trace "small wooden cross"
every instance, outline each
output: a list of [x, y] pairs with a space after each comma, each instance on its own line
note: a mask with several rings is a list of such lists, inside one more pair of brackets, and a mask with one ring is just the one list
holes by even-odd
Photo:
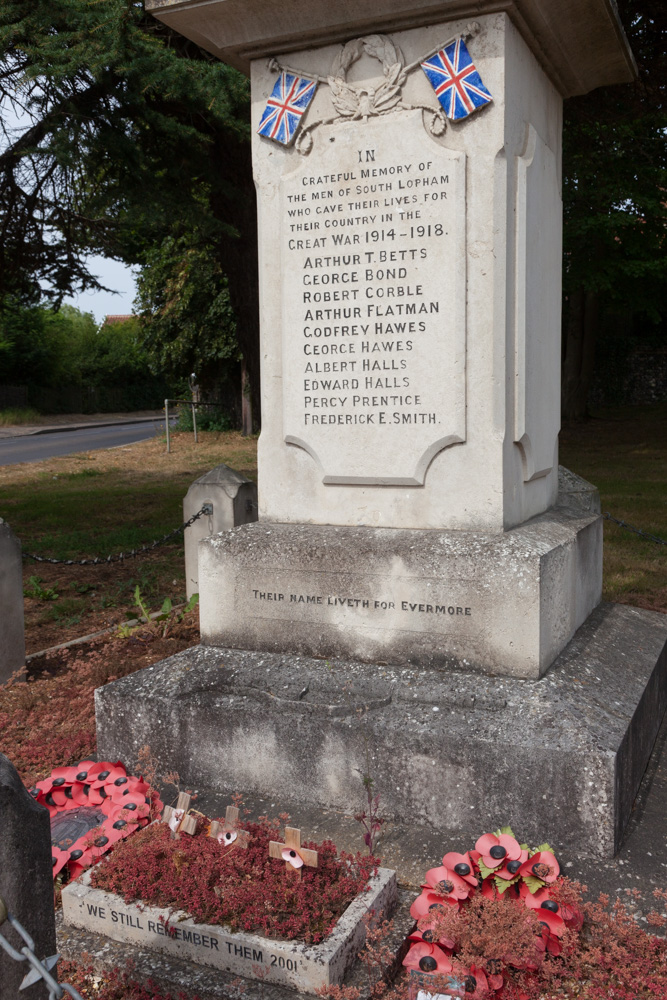
[[245, 849], [248, 847], [249, 839], [249, 832], [238, 828], [239, 814], [239, 808], [229, 805], [226, 809], [224, 824], [214, 820], [210, 825], [209, 836], [220, 839], [220, 843], [224, 846], [237, 846]]
[[196, 819], [193, 815], [189, 815], [191, 796], [183, 792], [179, 794], [176, 807], [166, 806], [164, 807], [161, 820], [170, 826], [172, 839], [179, 838], [181, 833], [192, 835], [196, 834], [197, 823]]
[[286, 869], [289, 872], [296, 870], [299, 880], [301, 876], [301, 864], [295, 868], [294, 862], [297, 858], [301, 860], [302, 864], [311, 867], [318, 867], [318, 855], [316, 851], [300, 847], [301, 837], [301, 831], [297, 828], [285, 827], [285, 844], [271, 841], [269, 845], [269, 854], [272, 859], [285, 859]]

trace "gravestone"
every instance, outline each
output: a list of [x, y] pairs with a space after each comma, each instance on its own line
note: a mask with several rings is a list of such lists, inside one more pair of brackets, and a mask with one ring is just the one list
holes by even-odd
[[186, 593], [188, 600], [199, 591], [198, 572], [198, 547], [201, 540], [209, 536], [226, 530], [237, 525], [249, 523], [257, 520], [257, 487], [254, 483], [225, 465], [220, 464], [193, 482], [189, 488], [183, 502], [184, 521], [188, 520], [207, 503], [211, 505], [211, 513], [203, 516], [188, 528], [184, 537], [185, 555]]
[[[8, 908], [34, 940], [37, 957], [42, 960], [55, 954], [56, 949], [50, 821], [48, 811], [31, 797], [9, 759], [0, 753], [0, 893]], [[19, 985], [30, 969], [26, 961], [19, 963], [0, 949], [0, 973], [1, 995], [9, 1000], [23, 995], [28, 1000], [48, 1000], [49, 993], [45, 983], [36, 983], [19, 995]], [[9, 924], [2, 925], [2, 933], [13, 946], [19, 950], [23, 947], [23, 941]]]
[[[202, 647], [96, 692], [99, 752], [131, 758], [136, 730], [191, 784], [274, 794], [291, 789], [307, 800], [355, 812], [354, 791], [370, 745], [385, 809], [398, 821], [419, 820], [452, 830], [514, 823], [529, 835], [544, 833], [556, 844], [606, 856], [616, 851], [667, 702], [664, 618], [599, 605], [602, 579], [602, 522], [596, 489], [558, 465], [561, 315], [561, 153], [562, 99], [634, 77], [634, 62], [615, 10], [608, 0], [518, 0], [511, 4], [394, 0], [274, 5], [262, 0], [148, 1], [154, 16], [251, 76], [253, 163], [258, 199], [263, 428], [259, 441], [259, 521], [203, 540], [198, 551]], [[547, 772], [558, 801], [541, 791]]]
[[0, 684], [4, 683], [18, 670], [24, 667], [25, 659], [24, 617], [21, 545], [8, 524], [0, 517]]

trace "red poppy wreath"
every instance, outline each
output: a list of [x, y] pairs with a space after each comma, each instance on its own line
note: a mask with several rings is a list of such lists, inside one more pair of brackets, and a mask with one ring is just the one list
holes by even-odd
[[162, 806], [158, 793], [140, 776], [128, 775], [122, 763], [83, 761], [79, 765], [55, 768], [49, 776], [36, 784], [30, 794], [49, 810], [51, 822], [53, 869], [54, 877], [66, 868], [71, 879], [75, 878], [86, 868], [93, 864], [117, 842], [128, 837], [160, 814]]
[[[561, 940], [567, 929], [576, 934], [582, 926], [582, 915], [562, 899], [559, 863], [547, 843], [533, 849], [518, 842], [509, 826], [492, 833], [487, 833], [478, 838], [474, 849], [464, 853], [450, 852], [442, 858], [442, 865], [427, 871], [421, 894], [412, 903], [411, 914], [417, 921], [417, 930], [409, 936], [411, 946], [402, 964], [411, 971], [412, 995], [420, 989], [432, 992], [425, 983], [438, 976], [448, 995], [476, 1000], [502, 990], [505, 982], [504, 970], [511, 968], [538, 971], [546, 954], [558, 956], [562, 951]], [[466, 967], [460, 960], [459, 948], [465, 929], [467, 908], [471, 920], [484, 921], [481, 911], [487, 901], [497, 907], [487, 915], [487, 920], [496, 920], [505, 907], [516, 907], [513, 929], [520, 930], [526, 924], [523, 950], [510, 948], [489, 936], [487, 944], [495, 952]], [[520, 916], [526, 910], [534, 915], [529, 925]], [[474, 901], [479, 912], [475, 916], [469, 909]]]

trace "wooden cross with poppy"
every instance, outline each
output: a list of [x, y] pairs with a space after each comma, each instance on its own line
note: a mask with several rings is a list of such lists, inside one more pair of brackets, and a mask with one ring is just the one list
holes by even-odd
[[171, 835], [172, 839], [179, 838], [181, 833], [192, 835], [196, 834], [197, 822], [195, 816], [189, 814], [191, 799], [189, 794], [183, 792], [178, 795], [177, 803], [175, 807], [165, 806], [162, 813], [162, 821], [168, 824], [171, 830]]
[[224, 824], [214, 820], [210, 825], [209, 836], [216, 838], [223, 846], [230, 846], [234, 845], [245, 849], [248, 847], [249, 839], [249, 832], [238, 828], [239, 814], [239, 808], [229, 805], [226, 809]]
[[269, 857], [276, 859], [283, 859], [286, 863], [286, 869], [289, 873], [291, 869], [297, 871], [299, 879], [301, 878], [301, 868], [305, 865], [311, 867], [318, 867], [318, 855], [316, 851], [301, 847], [301, 831], [297, 828], [285, 827], [285, 843], [270, 841], [269, 846]]

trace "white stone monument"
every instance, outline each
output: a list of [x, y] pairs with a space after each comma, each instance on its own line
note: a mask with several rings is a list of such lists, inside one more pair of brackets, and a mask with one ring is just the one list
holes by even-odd
[[532, 678], [541, 676], [601, 599], [602, 525], [595, 511], [564, 514], [558, 503], [561, 323], [561, 98], [632, 77], [633, 61], [617, 21], [603, 0], [560, 7], [557, 16], [538, 0], [507, 5], [364, 3], [352, 6], [312, 2], [302, 8], [258, 2], [152, 3], [156, 16], [252, 75], [254, 172], [258, 191], [264, 424], [259, 444], [260, 524], [200, 546], [201, 640], [213, 645], [447, 666]]
[[258, 193], [263, 427], [259, 445], [259, 520], [201, 541], [199, 559], [202, 646], [97, 691], [98, 752], [133, 759], [139, 737], [193, 785], [290, 797], [353, 812], [370, 751], [384, 810], [398, 822], [416, 817], [443, 830], [483, 829], [514, 822], [526, 837], [549, 835], [556, 844], [608, 856], [618, 847], [667, 702], [664, 618], [637, 609], [601, 606], [602, 524], [596, 489], [558, 466], [561, 268], [561, 131], [563, 98], [634, 78], [633, 59], [611, 0], [354, 0], [269, 3], [265, 0], [147, 0], [156, 17], [251, 76], [253, 160]]

